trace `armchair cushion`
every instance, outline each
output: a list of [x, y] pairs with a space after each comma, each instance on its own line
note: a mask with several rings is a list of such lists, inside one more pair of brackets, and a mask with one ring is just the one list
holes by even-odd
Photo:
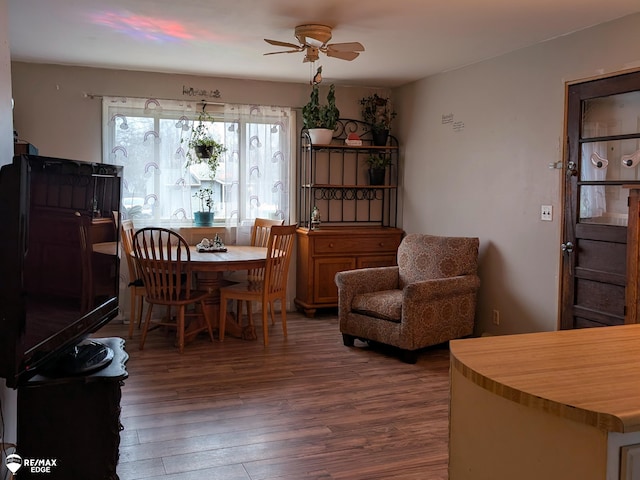
[[395, 289], [361, 294], [354, 296], [352, 303], [352, 311], [373, 317], [395, 322], [401, 322], [402, 304], [402, 300], [403, 294], [402, 290]]

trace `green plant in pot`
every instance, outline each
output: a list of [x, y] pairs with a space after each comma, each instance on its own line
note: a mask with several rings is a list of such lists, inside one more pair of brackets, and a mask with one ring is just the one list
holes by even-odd
[[202, 187], [194, 193], [193, 197], [199, 199], [200, 207], [200, 211], [194, 212], [194, 222], [196, 226], [209, 226], [213, 225], [214, 218], [214, 214], [211, 210], [214, 204], [213, 199], [213, 190], [210, 188], [206, 188]]
[[369, 185], [384, 185], [386, 172], [386, 168], [392, 164], [391, 158], [389, 155], [379, 154], [371, 154], [366, 160], [369, 167], [368, 173], [369, 175]]
[[186, 154], [187, 160], [184, 167], [188, 168], [193, 165], [207, 165], [209, 178], [214, 178], [218, 167], [221, 155], [226, 151], [226, 147], [215, 140], [209, 130], [209, 125], [215, 120], [207, 113], [202, 110], [197, 121], [193, 123], [188, 140], [183, 139], [187, 144], [188, 150]]
[[392, 106], [391, 101], [388, 97], [382, 97], [374, 93], [374, 94], [361, 99], [360, 104], [361, 104], [363, 120], [371, 126], [372, 138], [373, 144], [382, 146], [386, 145], [388, 136], [391, 129], [391, 125], [392, 121], [397, 115]]
[[335, 85], [330, 85], [327, 97], [327, 104], [320, 105], [319, 98], [319, 88], [317, 84], [314, 84], [310, 96], [310, 100], [302, 109], [302, 113], [304, 126], [309, 132], [313, 144], [328, 144], [330, 143], [340, 115], [339, 109], [335, 105]]

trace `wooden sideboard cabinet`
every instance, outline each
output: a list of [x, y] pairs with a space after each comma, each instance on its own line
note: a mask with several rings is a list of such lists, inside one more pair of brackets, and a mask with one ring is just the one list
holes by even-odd
[[396, 265], [396, 255], [403, 233], [401, 229], [390, 227], [323, 227], [314, 231], [301, 227], [297, 231], [297, 268], [295, 305], [309, 317], [313, 316], [317, 308], [338, 307], [338, 294], [334, 279], [336, 272], [353, 269]]

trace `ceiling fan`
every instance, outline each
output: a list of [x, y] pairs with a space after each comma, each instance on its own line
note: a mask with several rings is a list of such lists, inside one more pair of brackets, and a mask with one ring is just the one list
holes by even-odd
[[316, 62], [319, 58], [319, 51], [328, 56], [350, 61], [359, 56], [359, 53], [365, 50], [362, 44], [358, 42], [334, 43], [328, 43], [332, 36], [332, 27], [318, 24], [306, 24], [295, 27], [295, 36], [299, 43], [299, 45], [292, 43], [269, 39], [265, 39], [266, 42], [272, 45], [290, 48], [290, 50], [286, 50], [266, 53], [263, 55], [268, 55], [284, 53], [290, 53], [305, 52], [305, 56], [302, 62]]

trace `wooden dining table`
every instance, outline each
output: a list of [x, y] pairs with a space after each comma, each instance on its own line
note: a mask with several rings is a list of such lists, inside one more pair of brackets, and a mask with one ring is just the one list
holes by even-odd
[[99, 254], [103, 255], [114, 256], [118, 254], [117, 250], [118, 246], [118, 242], [114, 241], [109, 241], [105, 242], [97, 242], [92, 245], [92, 251]]
[[[266, 263], [267, 247], [227, 245], [227, 252], [199, 252], [195, 246], [190, 246], [191, 271], [196, 275], [197, 290], [208, 290], [209, 296], [205, 303], [213, 328], [219, 328], [220, 297], [219, 293], [220, 287], [232, 283], [224, 279], [224, 272], [247, 270], [264, 267]], [[185, 332], [185, 342], [190, 341], [201, 332], [207, 330], [206, 326], [201, 319], [190, 324]], [[226, 328], [231, 336], [242, 337], [242, 327], [237, 319], [228, 314]], [[183, 254], [183, 259], [186, 259], [186, 254]]]
[[[264, 267], [266, 263], [267, 247], [227, 245], [227, 252], [199, 252], [196, 246], [190, 246], [191, 271], [195, 273], [198, 290], [206, 290], [210, 294], [205, 304], [214, 328], [219, 328], [219, 290], [221, 286], [232, 283], [224, 280], [224, 272], [249, 270]], [[117, 255], [117, 242], [101, 242], [93, 245], [93, 252], [105, 255]], [[207, 329], [202, 321], [192, 323], [185, 333], [185, 341], [190, 341], [199, 333]], [[242, 328], [237, 319], [228, 315], [226, 329], [231, 336], [242, 336]], [[183, 260], [187, 259], [185, 253]]]

